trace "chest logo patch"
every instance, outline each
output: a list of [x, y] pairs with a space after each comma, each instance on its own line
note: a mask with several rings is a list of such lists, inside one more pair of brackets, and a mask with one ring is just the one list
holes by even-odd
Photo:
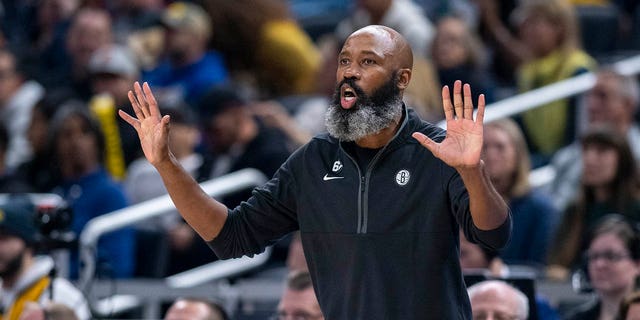
[[400, 186], [404, 186], [409, 182], [410, 178], [410, 173], [408, 170], [404, 169], [402, 170], [401, 170], [396, 174], [395, 179], [396, 183]]
[[335, 161], [332, 168], [332, 172], [337, 173], [335, 172], [339, 172], [343, 167], [343, 163], [342, 165], [341, 161], [337, 160], [338, 161]]

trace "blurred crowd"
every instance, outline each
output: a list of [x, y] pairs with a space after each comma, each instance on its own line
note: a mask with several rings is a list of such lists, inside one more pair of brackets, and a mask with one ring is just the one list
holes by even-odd
[[[0, 193], [55, 193], [71, 208], [70, 229], [78, 235], [91, 218], [166, 194], [160, 177], [142, 155], [136, 132], [117, 115], [118, 108], [133, 114], [127, 95], [135, 81], [149, 82], [163, 113], [171, 115], [171, 151], [195, 180], [203, 182], [243, 168], [257, 168], [269, 178], [292, 152], [324, 130], [324, 113], [330, 99], [334, 99], [337, 55], [347, 35], [368, 24], [384, 24], [402, 33], [415, 51], [412, 81], [404, 96], [406, 105], [416, 110], [425, 121], [438, 122], [444, 118], [439, 89], [459, 79], [471, 85], [475, 99], [481, 92], [490, 103], [587, 72], [595, 72], [595, 84], [587, 93], [555, 101], [485, 126], [483, 158], [492, 182], [511, 207], [514, 222], [512, 239], [504, 251], [491, 252], [460, 239], [462, 268], [487, 270], [494, 277], [507, 277], [511, 266], [527, 266], [542, 280], [565, 281], [581, 273], [597, 296], [593, 303], [575, 310], [560, 310], [545, 304], [544, 297], [534, 297], [541, 320], [575, 316], [570, 319], [612, 319], [620, 311], [628, 312], [640, 267], [640, 246], [637, 227], [640, 222], [640, 132], [638, 110], [640, 95], [636, 76], [624, 76], [609, 66], [614, 61], [640, 53], [640, 9], [636, 0], [367, 0], [347, 1], [259, 0], [204, 0], [182, 1], [154, 0], [0, 0]], [[176, 212], [105, 235], [97, 246], [99, 278], [165, 277], [215, 260], [213, 253]], [[5, 278], [32, 265], [18, 263], [25, 251], [37, 252], [33, 237], [25, 237], [26, 226], [12, 227], [8, 219], [0, 218], [0, 252], [15, 235], [24, 240], [23, 247], [0, 253], [1, 293], [3, 312], [14, 302], [15, 288]], [[272, 262], [293, 269], [306, 268], [298, 236], [278, 243]], [[546, 186], [532, 186], [528, 181], [532, 169], [544, 166], [554, 168], [555, 176]], [[79, 267], [78, 251], [72, 248], [66, 278], [77, 279]], [[232, 207], [247, 198], [249, 191], [225, 196], [224, 203]], [[496, 283], [478, 292], [508, 287]], [[3, 208], [5, 215], [24, 208]], [[82, 309], [76, 315], [86, 319], [88, 310]]]

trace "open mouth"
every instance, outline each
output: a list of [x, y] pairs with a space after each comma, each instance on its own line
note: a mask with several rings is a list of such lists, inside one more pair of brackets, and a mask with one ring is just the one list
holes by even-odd
[[356, 94], [354, 89], [348, 85], [346, 84], [342, 86], [341, 91], [341, 106], [346, 109], [350, 109], [353, 106], [357, 99], [357, 94]]

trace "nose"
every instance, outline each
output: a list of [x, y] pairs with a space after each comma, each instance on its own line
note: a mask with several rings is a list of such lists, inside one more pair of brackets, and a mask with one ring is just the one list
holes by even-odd
[[344, 74], [343, 72], [343, 77], [346, 79], [352, 79], [357, 80], [361, 78], [361, 74], [359, 69], [353, 65], [348, 65], [350, 66], [345, 67]]

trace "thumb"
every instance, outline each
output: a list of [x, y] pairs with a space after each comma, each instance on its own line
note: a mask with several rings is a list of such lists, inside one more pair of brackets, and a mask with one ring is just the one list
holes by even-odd
[[420, 144], [429, 150], [435, 155], [436, 155], [439, 148], [439, 144], [435, 142], [431, 139], [425, 135], [419, 132], [414, 132], [412, 135], [413, 138], [417, 140]]

